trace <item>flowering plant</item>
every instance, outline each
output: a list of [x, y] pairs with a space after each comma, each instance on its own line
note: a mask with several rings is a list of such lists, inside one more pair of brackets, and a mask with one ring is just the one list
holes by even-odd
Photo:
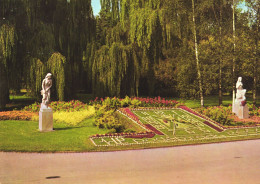
[[174, 100], [166, 100], [165, 98], [161, 98], [160, 96], [154, 98], [146, 97], [148, 98], [136, 97], [130, 98], [127, 96], [123, 99], [121, 99], [114, 97], [113, 98], [107, 97], [105, 99], [101, 98], [100, 101], [98, 97], [94, 98], [96, 99], [91, 101], [90, 102], [91, 105], [96, 104], [100, 104], [110, 106], [111, 108], [126, 107], [136, 108], [137, 107], [171, 107], [175, 106], [180, 103]]
[[[77, 100], [73, 100], [68, 102], [60, 101], [54, 101], [49, 104], [50, 108], [55, 112], [56, 111], [63, 111], [72, 112], [87, 109], [87, 104], [85, 104]], [[40, 108], [40, 103], [37, 103], [37, 102], [33, 104], [28, 106], [24, 107], [23, 111], [39, 112]]]
[[241, 105], [244, 106], [246, 105], [246, 100], [242, 101], [241, 100]]
[[5, 112], [0, 112], [0, 120], [31, 120], [33, 117], [34, 116], [38, 115], [37, 114], [32, 112], [24, 111], [3, 111]]

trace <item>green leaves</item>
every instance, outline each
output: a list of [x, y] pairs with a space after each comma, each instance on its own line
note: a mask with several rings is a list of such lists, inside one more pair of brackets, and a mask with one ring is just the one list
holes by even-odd
[[2, 61], [5, 66], [7, 66], [7, 59], [11, 57], [12, 51], [13, 46], [14, 48], [15, 42], [15, 30], [14, 26], [9, 25], [5, 24], [3, 24], [0, 28], [0, 57], [2, 54], [3, 58], [4, 59], [0, 59], [0, 63]]

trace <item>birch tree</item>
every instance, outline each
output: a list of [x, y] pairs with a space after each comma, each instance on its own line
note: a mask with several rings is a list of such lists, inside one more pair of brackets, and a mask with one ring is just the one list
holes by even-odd
[[199, 84], [200, 97], [201, 103], [202, 108], [204, 105], [203, 93], [202, 80], [200, 67], [199, 56], [198, 46], [197, 37], [196, 27], [195, 14], [195, 5], [194, 0], [192, 0], [192, 12], [193, 28], [194, 39], [195, 51], [196, 62], [197, 68], [197, 72]]

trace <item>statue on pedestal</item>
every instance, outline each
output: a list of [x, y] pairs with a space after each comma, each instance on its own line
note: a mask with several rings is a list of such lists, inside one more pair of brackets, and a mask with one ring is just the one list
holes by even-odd
[[51, 108], [47, 106], [50, 104], [50, 89], [52, 85], [52, 78], [51, 80], [52, 74], [50, 73], [48, 73], [42, 83], [42, 87], [41, 94], [43, 96], [41, 106], [39, 113], [39, 129], [42, 133], [43, 132], [53, 131], [53, 113]]
[[42, 83], [42, 87], [41, 94], [43, 96], [42, 101], [41, 108], [48, 108], [48, 106], [50, 102], [50, 89], [52, 86], [52, 78], [51, 80], [52, 74], [50, 73], [48, 73]]
[[237, 88], [236, 96], [235, 100], [233, 102], [233, 106], [232, 110], [240, 119], [244, 119], [249, 117], [248, 107], [247, 107], [246, 103], [246, 99], [245, 95], [246, 93], [246, 89], [243, 89], [242, 77], [238, 77], [238, 80], [236, 84], [236, 90]]

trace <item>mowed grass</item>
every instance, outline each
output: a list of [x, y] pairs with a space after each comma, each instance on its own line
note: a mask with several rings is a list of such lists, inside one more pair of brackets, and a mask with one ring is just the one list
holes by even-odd
[[[84, 120], [76, 125], [72, 125], [61, 121], [68, 118], [60, 114], [61, 122], [54, 122], [54, 131], [52, 132], [42, 133], [38, 131], [38, 121], [0, 121], [0, 151], [32, 152], [72, 152], [95, 151], [110, 151], [121, 150], [138, 149], [160, 147], [174, 146], [196, 144], [242, 140], [255, 139], [260, 138], [260, 135], [256, 136], [244, 136], [229, 138], [205, 140], [165, 143], [124, 146], [108, 147], [95, 147], [93, 143], [90, 141], [89, 137], [96, 134], [104, 134], [110, 131], [106, 129], [100, 129], [94, 126], [93, 127], [94, 117]], [[192, 100], [174, 99], [183, 103], [190, 108], [195, 108], [200, 107], [200, 100]], [[204, 98], [205, 106], [211, 106], [218, 105], [218, 100], [217, 96], [212, 96]], [[223, 101], [224, 105], [228, 105], [232, 104], [232, 96], [224, 96]], [[248, 102], [252, 104], [252, 98], [247, 98]], [[135, 129], [135, 127], [130, 126], [129, 129]], [[257, 102], [258, 106], [260, 105], [259, 99]], [[15, 99], [20, 102], [19, 98]], [[24, 103], [23, 98], [21, 103]]]
[[[197, 108], [201, 107], [200, 103], [200, 99], [185, 99], [178, 98], [174, 99], [186, 105], [187, 107], [192, 108]], [[218, 100], [218, 96], [205, 96], [204, 99], [204, 105], [205, 107], [212, 106], [218, 106], [219, 104]], [[223, 96], [223, 105], [226, 106], [231, 105], [232, 103], [232, 96]], [[247, 96], [247, 103], [253, 103], [252, 97], [249, 96], [249, 95], [245, 95]], [[258, 97], [257, 100], [257, 106], [260, 106], [260, 97]]]
[[109, 131], [106, 129], [99, 129], [91, 124], [95, 119], [91, 118], [84, 121], [78, 126], [70, 126], [64, 123], [54, 123], [54, 132], [49, 132], [43, 133], [38, 131], [38, 122], [28, 121], [0, 121], [0, 150], [3, 151], [31, 152], [63, 152], [71, 151], [75, 152], [88, 151], [95, 149], [93, 143], [89, 140], [89, 136], [93, 135], [97, 133], [104, 134]]

